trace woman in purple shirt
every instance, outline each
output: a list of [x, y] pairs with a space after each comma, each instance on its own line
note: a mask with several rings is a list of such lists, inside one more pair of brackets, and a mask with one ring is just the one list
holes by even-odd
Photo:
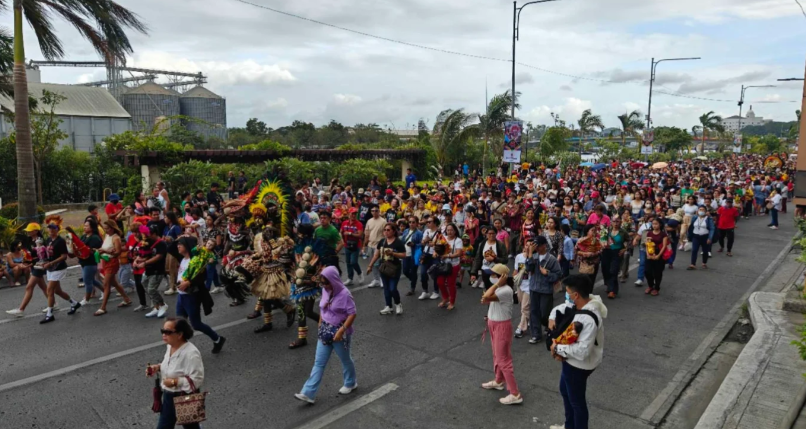
[[337, 354], [343, 366], [344, 384], [339, 393], [345, 395], [350, 393], [358, 387], [357, 383], [354, 363], [350, 354], [351, 339], [353, 332], [352, 325], [356, 316], [356, 307], [352, 295], [342, 282], [338, 270], [331, 266], [323, 269], [321, 275], [323, 291], [320, 304], [320, 317], [318, 339], [315, 361], [311, 374], [300, 392], [294, 395], [299, 400], [313, 404], [323, 376], [325, 368], [333, 350]]

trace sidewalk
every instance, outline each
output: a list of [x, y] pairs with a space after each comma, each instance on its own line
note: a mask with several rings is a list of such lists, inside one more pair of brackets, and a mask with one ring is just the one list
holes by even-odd
[[749, 300], [749, 314], [755, 330], [754, 335], [741, 353], [698, 423], [695, 429], [778, 429], [791, 407], [798, 406], [796, 397], [806, 381], [802, 376], [806, 371], [806, 362], [801, 359], [795, 346], [791, 345], [792, 341], [800, 338], [799, 327], [805, 323], [803, 314], [781, 310], [786, 295], [785, 291], [780, 293], [772, 292], [757, 292], [752, 294]]

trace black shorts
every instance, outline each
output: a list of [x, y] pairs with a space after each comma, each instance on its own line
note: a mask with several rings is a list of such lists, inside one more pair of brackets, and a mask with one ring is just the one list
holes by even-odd
[[46, 274], [46, 270], [37, 268], [32, 268], [31, 275], [38, 278], [44, 278]]

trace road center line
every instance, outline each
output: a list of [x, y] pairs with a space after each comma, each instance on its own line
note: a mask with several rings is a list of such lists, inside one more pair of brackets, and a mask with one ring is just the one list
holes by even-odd
[[312, 421], [297, 427], [297, 429], [320, 429], [324, 428], [347, 415], [381, 398], [399, 388], [399, 386], [393, 383], [388, 383], [354, 401], [353, 401], [335, 409], [320, 417]]

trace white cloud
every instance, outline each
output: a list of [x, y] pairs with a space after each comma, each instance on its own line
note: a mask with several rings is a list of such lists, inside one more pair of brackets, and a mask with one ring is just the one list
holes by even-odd
[[[621, 105], [625, 108], [625, 112], [629, 113], [636, 110], [641, 110], [642, 106], [637, 103], [633, 102], [626, 102]], [[644, 106], [645, 110], [646, 106]]]
[[342, 106], [351, 106], [359, 104], [363, 100], [360, 96], [349, 94], [334, 94], [333, 98], [333, 102], [337, 105]]
[[266, 103], [266, 107], [270, 109], [283, 109], [287, 107], [288, 106], [288, 102], [284, 97], [283, 99], [282, 97], [275, 100], [270, 101]]
[[588, 100], [583, 100], [573, 97], [565, 98], [565, 104], [554, 106], [555, 107], [541, 106], [534, 108], [524, 115], [527, 120], [537, 123], [553, 123], [551, 113], [557, 115], [568, 124], [575, 123], [579, 118], [584, 110], [592, 108], [592, 102]]

